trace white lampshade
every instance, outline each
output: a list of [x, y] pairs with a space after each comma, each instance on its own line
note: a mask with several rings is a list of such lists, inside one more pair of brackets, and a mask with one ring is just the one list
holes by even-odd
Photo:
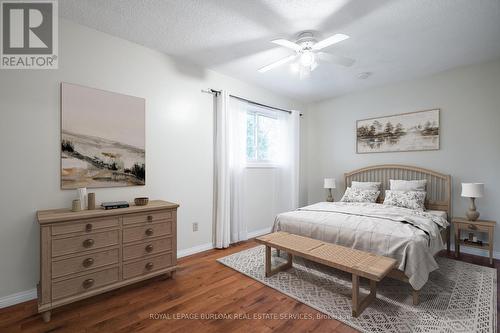
[[478, 198], [483, 197], [484, 193], [484, 184], [482, 183], [462, 183], [462, 191], [461, 196], [463, 197], [467, 197]]
[[336, 187], [336, 183], [334, 178], [325, 178], [324, 181], [324, 188], [327, 189], [335, 189]]

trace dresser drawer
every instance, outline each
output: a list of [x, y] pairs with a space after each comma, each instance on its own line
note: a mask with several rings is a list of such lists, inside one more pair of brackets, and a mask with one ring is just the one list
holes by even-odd
[[125, 246], [123, 249], [123, 260], [126, 260], [139, 258], [165, 251], [172, 251], [172, 238], [164, 238], [160, 239], [148, 241], [138, 244]]
[[482, 232], [488, 232], [489, 228], [487, 226], [479, 225], [472, 223], [460, 223], [460, 229], [463, 230], [473, 231]]
[[168, 253], [161, 255], [157, 256], [131, 263], [125, 264], [123, 266], [123, 279], [127, 279], [138, 276], [148, 274], [155, 271], [167, 268], [173, 265], [172, 253]]
[[146, 224], [134, 227], [124, 228], [123, 231], [123, 243], [150, 239], [155, 237], [171, 235], [172, 233], [172, 221], [167, 221], [159, 223], [151, 224]]
[[117, 264], [119, 260], [119, 249], [111, 249], [113, 250], [104, 251], [90, 254], [57, 261], [52, 261], [52, 278], [56, 278], [67, 275], [71, 274], [78, 273], [112, 264]]
[[119, 221], [118, 217], [111, 217], [109, 218], [84, 220], [80, 222], [60, 223], [62, 224], [53, 225], [51, 228], [51, 233], [53, 236], [79, 232], [89, 232], [112, 227], [119, 227]]
[[88, 250], [101, 248], [109, 246], [117, 245], [119, 242], [119, 230], [113, 230], [109, 231], [103, 232], [80, 236], [57, 239], [52, 239], [52, 257], [84, 251]]
[[118, 282], [119, 278], [119, 271], [118, 267], [114, 267], [108, 269], [74, 278], [52, 283], [52, 299], [55, 300], [83, 293], [107, 285]]
[[168, 210], [170, 211], [159, 211], [146, 213], [134, 214], [128, 214], [123, 217], [123, 224], [126, 225], [139, 223], [150, 222], [156, 222], [156, 221], [172, 219], [173, 216], [172, 211]]

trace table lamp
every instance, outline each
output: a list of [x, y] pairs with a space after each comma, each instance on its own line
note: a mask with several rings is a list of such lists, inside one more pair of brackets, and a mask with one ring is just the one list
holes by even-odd
[[466, 214], [468, 221], [475, 221], [479, 218], [480, 214], [476, 209], [475, 203], [475, 199], [478, 198], [483, 197], [484, 193], [484, 183], [462, 183], [462, 191], [461, 196], [470, 198], [470, 205], [468, 210]]
[[327, 202], [333, 202], [334, 200], [332, 193], [332, 189], [335, 189], [336, 187], [335, 179], [333, 178], [325, 178], [324, 181], [324, 188], [328, 190], [328, 195], [326, 199]]

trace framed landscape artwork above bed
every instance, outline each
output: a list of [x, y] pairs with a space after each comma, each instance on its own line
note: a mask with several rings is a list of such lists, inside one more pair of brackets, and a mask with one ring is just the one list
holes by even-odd
[[357, 153], [401, 152], [404, 151], [413, 151], [436, 150], [440, 149], [440, 109], [427, 110], [374, 118], [358, 120], [356, 125], [357, 135]]
[[145, 99], [87, 87], [68, 83], [61, 83], [61, 189], [73, 189], [83, 187], [94, 188], [128, 186], [145, 185]]

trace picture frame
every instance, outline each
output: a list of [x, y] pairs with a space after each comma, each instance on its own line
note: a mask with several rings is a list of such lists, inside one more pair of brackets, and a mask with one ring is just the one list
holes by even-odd
[[400, 152], [423, 151], [440, 150], [440, 109], [436, 108], [426, 110], [369, 118], [356, 121], [356, 154], [379, 153]]

